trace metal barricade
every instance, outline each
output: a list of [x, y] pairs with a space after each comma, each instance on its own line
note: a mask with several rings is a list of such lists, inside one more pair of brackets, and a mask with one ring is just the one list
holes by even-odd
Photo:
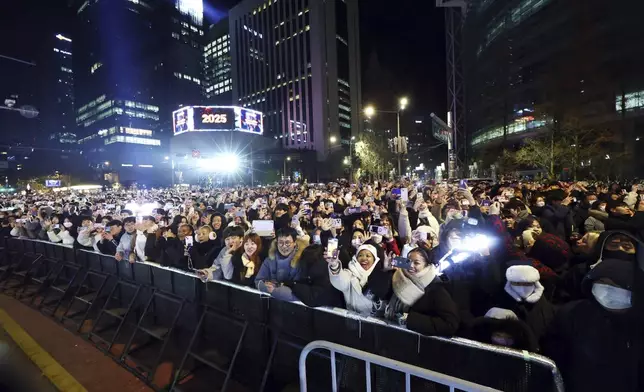
[[501, 392], [498, 390], [453, 377], [426, 369], [359, 350], [326, 341], [314, 341], [305, 346], [299, 358], [299, 367], [300, 391], [305, 392], [308, 390], [306, 368], [306, 360], [310, 352], [317, 349], [324, 349], [329, 350], [330, 354], [331, 366], [332, 390], [338, 392], [338, 384], [336, 368], [336, 354], [339, 353], [345, 356], [361, 360], [365, 362], [366, 384], [366, 391], [371, 392], [372, 388], [371, 373], [371, 365], [374, 364], [406, 374], [405, 375], [405, 391], [409, 392], [411, 388], [411, 376], [412, 376], [450, 387], [450, 392], [454, 392], [457, 389], [462, 391], [491, 392]]

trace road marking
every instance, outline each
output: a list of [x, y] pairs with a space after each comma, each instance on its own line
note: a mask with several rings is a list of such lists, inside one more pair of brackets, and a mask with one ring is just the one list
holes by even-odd
[[35, 364], [40, 368], [43, 373], [58, 390], [68, 392], [86, 392], [87, 390], [70, 374], [47, 352], [23, 329], [7, 314], [4, 310], [0, 309], [0, 325], [31, 360]]

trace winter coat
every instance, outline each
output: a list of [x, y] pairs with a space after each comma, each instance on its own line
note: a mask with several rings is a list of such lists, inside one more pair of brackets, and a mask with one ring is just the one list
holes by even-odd
[[233, 267], [233, 273], [230, 282], [241, 285], [250, 287], [254, 287], [254, 283], [255, 277], [258, 273], [258, 269], [255, 269], [251, 277], [246, 277], [248, 269], [243, 263], [243, 249], [240, 248], [240, 250], [234, 253], [231, 258], [231, 263]]
[[201, 243], [196, 242], [189, 252], [193, 265], [195, 269], [203, 269], [211, 267], [214, 261], [221, 251], [222, 247], [218, 246], [217, 242], [213, 240], [209, 240]]
[[227, 247], [223, 247], [219, 252], [217, 256], [212, 263], [211, 267], [205, 269], [209, 280], [232, 280], [234, 272], [234, 267], [232, 263], [232, 259], [233, 255], [229, 251]]
[[277, 249], [277, 239], [273, 240], [270, 247], [268, 256], [263, 262], [255, 279], [255, 284], [260, 290], [263, 286], [263, 282], [281, 283], [298, 280], [300, 276], [300, 267], [299, 262], [303, 251], [308, 245], [308, 237], [296, 239], [296, 248], [290, 256], [284, 258]]
[[[343, 294], [347, 309], [365, 315], [381, 316], [384, 312], [386, 306], [386, 302], [390, 297], [392, 292], [391, 285], [391, 279], [394, 271], [383, 271], [380, 260], [374, 267], [368, 277], [365, 285], [361, 286], [358, 279], [350, 269], [342, 269], [335, 275], [329, 266], [328, 272], [330, 281], [333, 287], [340, 291]], [[357, 268], [363, 268], [355, 262]]]
[[585, 220], [584, 224], [585, 232], [600, 231], [604, 231], [605, 227], [604, 223], [600, 220], [592, 216], [590, 216]]
[[187, 270], [189, 269], [190, 265], [188, 258], [188, 253], [183, 241], [175, 237], [176, 238], [160, 238], [161, 257], [159, 261], [161, 265]]
[[543, 353], [555, 361], [562, 374], [567, 391], [573, 392], [602, 391], [638, 391], [638, 375], [640, 371], [638, 367], [642, 354], [641, 340], [638, 345], [638, 333], [635, 329], [636, 324], [628, 314], [618, 314], [607, 311], [592, 298], [569, 303], [560, 308], [551, 324], [544, 342]]
[[547, 205], [544, 209], [542, 216], [542, 218], [550, 223], [553, 228], [553, 232], [551, 233], [565, 240], [569, 238], [573, 230], [573, 222], [570, 210], [567, 206], [559, 205], [560, 206]]
[[553, 320], [555, 312], [554, 306], [542, 294], [540, 299], [534, 303], [523, 301], [519, 302], [510, 296], [507, 292], [503, 291], [498, 294], [493, 307], [510, 310], [522, 321], [528, 325], [537, 341], [538, 342], [545, 335], [549, 325]]
[[114, 256], [119, 243], [124, 232], [123, 230], [116, 236], [114, 236], [112, 240], [102, 240], [98, 242], [97, 246], [99, 250], [102, 254], [110, 255]]
[[322, 259], [318, 260], [307, 260], [303, 259], [300, 261], [301, 265], [300, 278], [296, 281], [284, 283], [291, 288], [292, 292], [300, 301], [309, 306], [314, 307], [326, 306], [343, 308], [345, 305], [342, 294], [332, 286], [329, 278], [328, 265], [326, 261]]
[[412, 305], [408, 313], [406, 324], [408, 329], [412, 330], [425, 335], [453, 336], [459, 328], [460, 319], [457, 306], [446, 289], [443, 280], [437, 276], [425, 289], [424, 295]]

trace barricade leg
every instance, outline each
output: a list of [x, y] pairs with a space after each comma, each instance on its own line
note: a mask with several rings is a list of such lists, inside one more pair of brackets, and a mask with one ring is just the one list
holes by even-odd
[[[98, 306], [104, 297], [101, 296], [110, 280], [110, 276], [93, 271], [87, 271], [78, 286], [60, 320], [63, 323], [70, 320], [76, 327], [76, 332], [80, 332], [85, 322], [88, 318], [93, 310]], [[96, 290], [92, 288], [92, 278], [96, 278], [101, 281]], [[80, 321], [76, 324], [74, 318], [82, 314]], [[74, 311], [75, 304], [81, 305], [81, 309]]]
[[[37, 307], [41, 311], [49, 309], [54, 317], [63, 300], [67, 299], [71, 294], [77, 279], [81, 271], [80, 267], [72, 264], [64, 263], [52, 279], [50, 283], [44, 290], [41, 301]], [[47, 300], [51, 294], [56, 294], [59, 296], [48, 301]], [[47, 308], [51, 305], [54, 305], [53, 308]]]
[[[186, 378], [187, 374], [183, 374], [184, 368], [189, 358], [199, 365], [204, 365], [224, 375], [225, 375], [222, 386], [219, 390], [225, 392], [229, 385], [232, 372], [238, 355], [241, 349], [244, 338], [249, 324], [247, 320], [243, 322], [220, 314], [215, 310], [205, 306], [202, 314], [177, 371], [173, 382], [169, 389], [172, 391], [179, 387], [182, 380]], [[243, 326], [241, 332], [236, 342], [234, 351], [228, 361], [228, 366], [216, 363], [206, 357], [206, 353], [197, 352], [193, 350], [198, 346], [194, 343], [200, 338], [205, 320], [208, 315], [217, 317], [234, 324]], [[220, 362], [226, 362], [226, 359], [219, 358]]]

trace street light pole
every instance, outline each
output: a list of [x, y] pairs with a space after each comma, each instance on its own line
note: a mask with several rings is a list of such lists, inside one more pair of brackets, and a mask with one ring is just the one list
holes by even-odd
[[[400, 108], [397, 112], [397, 135], [398, 149], [401, 145], [400, 140]], [[401, 168], [401, 152], [397, 150], [398, 171], [398, 175], [402, 177]]]

